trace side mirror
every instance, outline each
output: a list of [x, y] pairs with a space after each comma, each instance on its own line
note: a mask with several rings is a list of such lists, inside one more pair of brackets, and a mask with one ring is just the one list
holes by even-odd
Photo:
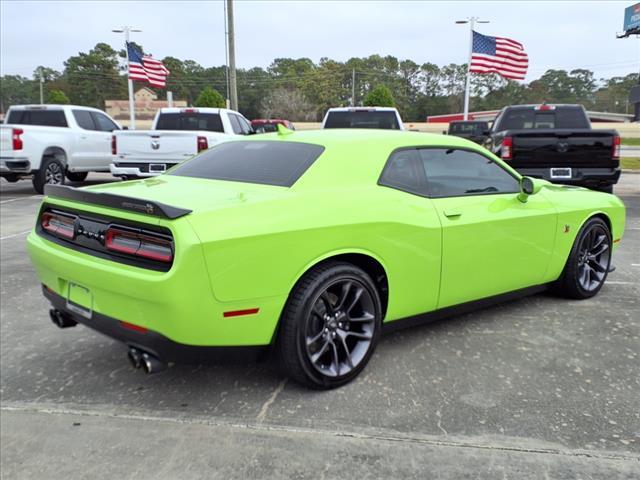
[[539, 192], [542, 187], [542, 184], [531, 177], [523, 176], [520, 181], [520, 193], [518, 194], [518, 198], [522, 203], [526, 203], [529, 196], [533, 195]]

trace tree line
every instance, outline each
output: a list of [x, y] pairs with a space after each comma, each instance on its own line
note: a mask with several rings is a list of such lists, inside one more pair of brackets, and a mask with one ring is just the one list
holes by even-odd
[[[298, 121], [318, 121], [329, 107], [368, 104], [376, 87], [375, 99], [381, 90], [390, 92], [391, 100], [406, 121], [424, 121], [427, 116], [462, 111], [465, 84], [466, 64], [437, 65], [432, 63], [419, 64], [407, 59], [402, 60], [392, 56], [371, 55], [363, 58], [354, 58], [341, 62], [324, 57], [316, 63], [307, 58], [276, 58], [266, 69], [259, 67], [237, 70], [239, 110], [248, 118], [277, 117]], [[5, 112], [12, 104], [39, 103], [41, 77], [45, 103], [69, 103], [104, 108], [106, 99], [127, 99], [126, 68], [124, 64], [124, 50], [118, 52], [106, 43], [98, 43], [92, 50], [67, 58], [62, 72], [43, 66], [36, 67], [31, 79], [17, 74], [0, 76], [0, 111]], [[507, 80], [495, 74], [483, 75], [472, 74], [470, 110], [494, 110], [510, 104], [535, 103], [580, 103], [590, 110], [625, 113], [631, 109], [627, 102], [629, 91], [638, 81], [638, 74], [597, 79], [592, 71], [585, 69], [564, 70], [551, 69], [528, 84]], [[192, 60], [183, 60], [169, 56], [162, 60], [171, 72], [166, 89], [154, 89], [161, 100], [166, 98], [166, 91], [172, 91], [174, 99], [186, 100], [190, 106], [197, 104], [199, 97], [211, 98], [211, 89], [226, 97], [227, 78], [225, 66], [205, 67]]]

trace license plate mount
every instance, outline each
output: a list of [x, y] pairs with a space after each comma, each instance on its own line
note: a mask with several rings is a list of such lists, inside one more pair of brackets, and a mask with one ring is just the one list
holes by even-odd
[[149, 167], [149, 172], [156, 173], [162, 173], [166, 171], [166, 164], [150, 164]]
[[91, 319], [93, 310], [93, 296], [87, 288], [69, 281], [68, 286], [66, 304], [67, 309], [88, 319]]
[[553, 179], [571, 179], [572, 177], [572, 169], [568, 167], [562, 167], [558, 168], [550, 168], [550, 178]]

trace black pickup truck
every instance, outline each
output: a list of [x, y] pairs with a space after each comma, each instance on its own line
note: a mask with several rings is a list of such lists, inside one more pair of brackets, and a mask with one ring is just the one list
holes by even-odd
[[619, 162], [620, 148], [620, 138], [616, 130], [593, 130], [585, 111], [581, 105], [543, 105], [532, 105], [509, 106], [502, 109], [496, 118], [484, 146], [506, 161], [523, 175], [541, 178], [557, 183], [579, 185], [611, 193], [620, 176]]

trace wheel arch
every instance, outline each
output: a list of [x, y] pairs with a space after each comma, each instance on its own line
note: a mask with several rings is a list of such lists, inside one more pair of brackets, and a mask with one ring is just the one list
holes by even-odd
[[67, 164], [68, 159], [67, 154], [64, 148], [57, 146], [49, 146], [44, 149], [41, 158], [41, 165], [46, 157], [53, 157], [60, 161], [66, 170]]

